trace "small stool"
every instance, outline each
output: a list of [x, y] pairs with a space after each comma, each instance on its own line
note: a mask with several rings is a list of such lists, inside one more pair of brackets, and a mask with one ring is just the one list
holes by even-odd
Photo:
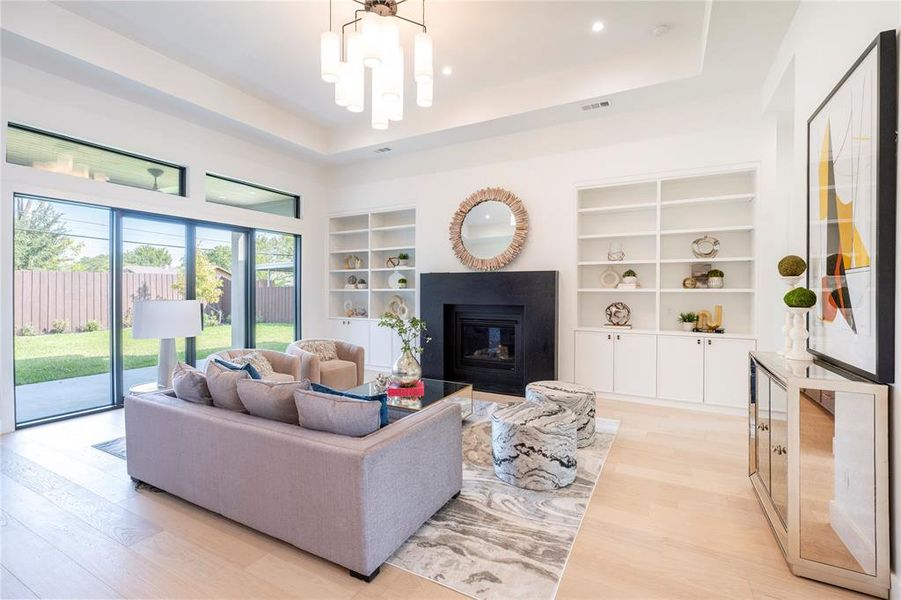
[[594, 442], [596, 425], [595, 421], [596, 405], [595, 392], [587, 387], [572, 383], [559, 381], [539, 381], [528, 384], [526, 388], [526, 400], [531, 402], [550, 401], [570, 410], [575, 414], [577, 423], [577, 443], [580, 448], [588, 446]]
[[511, 485], [532, 490], [552, 490], [568, 486], [574, 481], [576, 474], [576, 421], [574, 413], [559, 405], [548, 402], [522, 402], [496, 411], [491, 417], [492, 431], [492, 448], [495, 473], [498, 478]]

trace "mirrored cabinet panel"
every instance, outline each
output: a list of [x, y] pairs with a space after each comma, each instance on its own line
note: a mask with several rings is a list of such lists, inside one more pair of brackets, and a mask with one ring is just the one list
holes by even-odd
[[890, 584], [888, 486], [888, 386], [876, 384], [818, 361], [811, 363], [788, 361], [773, 353], [751, 353], [749, 425], [749, 472], [753, 486], [793, 573], [878, 596], [887, 598]]

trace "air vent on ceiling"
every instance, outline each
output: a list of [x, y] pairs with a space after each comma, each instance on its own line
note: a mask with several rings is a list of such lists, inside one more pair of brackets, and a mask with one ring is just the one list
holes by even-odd
[[609, 107], [610, 103], [609, 101], [601, 101], [599, 102], [595, 102], [581, 106], [581, 111], [590, 111], [599, 109]]
[[386, 153], [391, 151], [393, 150], [389, 147], [384, 147], [373, 150], [376, 153]]

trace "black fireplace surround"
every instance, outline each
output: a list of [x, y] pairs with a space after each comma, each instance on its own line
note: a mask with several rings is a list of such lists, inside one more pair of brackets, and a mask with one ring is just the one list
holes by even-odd
[[425, 345], [422, 357], [423, 376], [471, 383], [478, 390], [523, 396], [526, 383], [556, 378], [557, 304], [558, 273], [554, 271], [507, 271], [478, 273], [425, 273], [420, 278], [421, 316], [428, 328], [426, 335], [433, 339]]

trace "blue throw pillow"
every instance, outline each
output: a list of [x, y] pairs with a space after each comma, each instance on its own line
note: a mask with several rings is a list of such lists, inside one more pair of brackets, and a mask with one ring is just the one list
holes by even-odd
[[387, 394], [383, 393], [369, 396], [354, 394], [334, 389], [324, 385], [316, 383], [311, 383], [311, 389], [316, 392], [337, 395], [343, 397], [364, 401], [378, 401], [381, 403], [380, 414], [380, 428], [389, 424], [389, 417], [387, 401]]
[[242, 370], [247, 371], [251, 379], [260, 380], [262, 377], [258, 370], [251, 364], [239, 365], [225, 360], [219, 357], [214, 357], [214, 362], [222, 367], [232, 371], [238, 371]]

